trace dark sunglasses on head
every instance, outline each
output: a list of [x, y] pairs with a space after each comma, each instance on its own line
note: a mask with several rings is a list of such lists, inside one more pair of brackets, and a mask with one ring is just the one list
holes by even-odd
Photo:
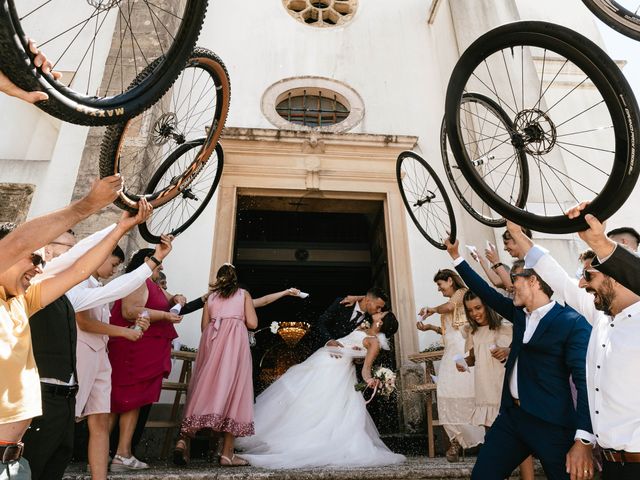
[[524, 272], [519, 272], [521, 273], [510, 273], [510, 277], [511, 283], [515, 283], [516, 278], [519, 277], [530, 277], [532, 274]]
[[582, 272], [582, 276], [587, 282], [591, 282], [593, 278], [593, 273], [597, 273], [599, 271], [598, 270], [590, 268], [584, 268]]
[[36, 253], [32, 253], [31, 256], [31, 260], [34, 266], [36, 267], [40, 266], [43, 268], [45, 267], [46, 263], [42, 255]]

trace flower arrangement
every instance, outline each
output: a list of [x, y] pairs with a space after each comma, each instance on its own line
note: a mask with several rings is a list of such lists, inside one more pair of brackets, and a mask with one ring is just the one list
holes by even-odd
[[[380, 384], [374, 389], [374, 393], [367, 403], [378, 393], [388, 398], [396, 389], [396, 374], [390, 369], [386, 367], [378, 367], [373, 373], [373, 378], [379, 380]], [[365, 391], [368, 387], [367, 382], [361, 382], [355, 385], [355, 391]]]
[[269, 329], [272, 334], [277, 334], [279, 330], [280, 326], [279, 322], [273, 321], [268, 327], [264, 327], [255, 331], [248, 331], [249, 341], [250, 347], [254, 347], [257, 343], [255, 335], [260, 332]]
[[180, 349], [178, 350], [188, 352], [197, 353], [198, 349], [199, 348], [188, 347], [190, 346], [184, 345], [180, 345]]

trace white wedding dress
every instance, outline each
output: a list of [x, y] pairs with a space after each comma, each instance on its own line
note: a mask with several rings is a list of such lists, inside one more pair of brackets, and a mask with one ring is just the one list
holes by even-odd
[[[364, 356], [366, 350], [356, 351], [353, 347], [362, 348], [367, 333], [357, 330], [338, 340], [345, 348], [326, 347], [321, 348], [305, 361], [291, 368], [257, 397], [255, 407], [255, 435], [237, 439], [236, 446], [244, 452], [240, 454], [254, 466], [279, 469], [328, 466], [376, 466], [402, 463], [406, 457], [391, 452], [380, 439], [378, 431], [367, 410], [362, 393], [355, 390], [356, 378], [353, 356]], [[339, 351], [343, 353], [341, 358], [333, 358], [330, 353]]]

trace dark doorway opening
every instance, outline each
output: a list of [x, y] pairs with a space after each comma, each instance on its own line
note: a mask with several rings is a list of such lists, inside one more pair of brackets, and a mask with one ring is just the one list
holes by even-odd
[[[305, 354], [295, 346], [288, 345], [279, 335], [271, 333], [268, 327], [271, 323], [284, 321], [313, 323], [336, 298], [350, 294], [364, 294], [368, 288], [374, 285], [389, 291], [389, 283], [383, 201], [345, 200], [303, 197], [301, 198], [240, 195], [238, 199], [233, 263], [236, 267], [240, 281], [255, 299], [294, 286], [311, 295], [306, 299], [287, 297], [257, 310], [261, 332], [256, 335], [256, 344], [252, 349], [256, 396], [291, 366], [303, 360]], [[397, 433], [399, 429], [395, 400], [376, 399], [369, 404], [369, 409], [381, 433]], [[392, 352], [384, 352], [375, 362], [395, 369], [395, 359]]]

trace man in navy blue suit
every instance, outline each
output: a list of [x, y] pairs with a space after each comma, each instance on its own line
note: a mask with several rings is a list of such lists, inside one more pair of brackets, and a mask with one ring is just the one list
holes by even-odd
[[[532, 269], [524, 269], [524, 261], [517, 260], [510, 273], [515, 292], [513, 300], [501, 294], [490, 286], [459, 256], [457, 240], [453, 245], [447, 239], [446, 244], [456, 268], [467, 285], [487, 305], [513, 324], [513, 337], [510, 354], [505, 365], [506, 370], [502, 393], [500, 413], [486, 436], [472, 473], [472, 480], [504, 480], [530, 453], [539, 458], [549, 480], [563, 479], [580, 480], [590, 479], [593, 473], [592, 454], [593, 436], [588, 405], [585, 369], [585, 359], [591, 328], [585, 318], [569, 307], [564, 307], [551, 300], [552, 290]], [[574, 408], [570, 386], [570, 376], [578, 390], [577, 408]]]

